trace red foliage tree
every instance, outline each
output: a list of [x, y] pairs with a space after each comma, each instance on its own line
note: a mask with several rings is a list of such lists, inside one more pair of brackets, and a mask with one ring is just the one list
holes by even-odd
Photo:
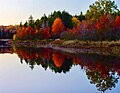
[[[114, 21], [114, 17], [113, 19], [112, 15], [105, 15], [101, 16], [99, 20], [98, 20], [96, 24], [96, 28], [100, 31], [106, 31], [112, 27], [113, 27], [114, 23], [113, 25]], [[108, 29], [108, 27], [109, 27], [109, 28]]]
[[104, 15], [102, 16], [101, 16], [99, 20], [97, 20], [96, 24], [96, 28], [98, 33], [99, 39], [102, 40], [109, 37], [113, 37], [111, 36], [115, 33], [113, 33], [114, 23], [114, 17], [111, 15]]
[[49, 39], [47, 38], [51, 37], [50, 28], [48, 27], [49, 28], [44, 28], [44, 30], [43, 35], [44, 39]]
[[120, 16], [118, 16], [115, 21], [114, 26], [115, 30], [119, 30], [120, 28]]
[[16, 36], [20, 39], [28, 39], [33, 38], [36, 33], [36, 29], [34, 29], [29, 26], [27, 27], [18, 28]]

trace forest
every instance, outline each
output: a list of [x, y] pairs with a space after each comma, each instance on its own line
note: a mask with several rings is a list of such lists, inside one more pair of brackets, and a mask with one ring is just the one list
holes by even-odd
[[107, 0], [98, 0], [93, 3], [93, 4], [89, 6], [89, 10], [84, 14], [81, 11], [79, 15], [72, 15], [68, 12], [64, 10], [65, 11], [55, 11], [53, 12], [49, 15], [48, 16], [45, 14], [39, 19], [34, 20], [33, 16], [31, 15], [25, 23], [20, 22], [20, 24], [16, 26], [10, 26], [6, 27], [2, 26], [0, 28], [0, 38], [14, 38], [12, 39], [16, 41], [23, 40], [21, 41], [28, 40], [39, 40], [58, 39], [58, 38], [62, 40], [75, 40], [88, 41], [86, 40], [93, 41], [110, 41], [114, 40], [115, 41], [120, 39], [120, 11], [115, 3], [115, 1]]
[[68, 12], [64, 10], [65, 11], [55, 11], [49, 15], [47, 16], [44, 14], [40, 19], [34, 20], [32, 15], [30, 15], [29, 19], [24, 24], [21, 22], [16, 34], [14, 35], [13, 39], [16, 40], [36, 40], [51, 39], [55, 39], [59, 38], [65, 40], [75, 40], [75, 39], [79, 40], [83, 40], [102, 41], [108, 40], [110, 41], [115, 40], [119, 40], [120, 38], [120, 12], [115, 3], [115, 1], [107, 0], [97, 0], [96, 2], [89, 6], [89, 10], [87, 10], [86, 14], [83, 14], [81, 11], [79, 15], [72, 15]]

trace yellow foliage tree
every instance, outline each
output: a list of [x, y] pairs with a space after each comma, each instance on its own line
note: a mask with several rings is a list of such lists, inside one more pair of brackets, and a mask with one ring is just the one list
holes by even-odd
[[77, 19], [79, 18], [73, 17], [72, 19], [72, 23], [74, 27], [78, 26], [80, 23], [81, 22]]

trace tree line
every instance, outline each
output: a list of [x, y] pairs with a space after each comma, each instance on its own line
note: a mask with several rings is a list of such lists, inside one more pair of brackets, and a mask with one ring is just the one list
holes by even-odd
[[16, 34], [15, 36], [14, 34], [14, 40], [23, 40], [48, 39], [54, 39], [58, 38], [68, 40], [72, 39], [85, 40], [100, 40], [98, 41], [107, 40], [119, 40], [120, 38], [120, 12], [115, 3], [115, 1], [107, 0], [98, 0], [93, 3], [93, 4], [89, 6], [89, 10], [87, 10], [86, 14], [83, 14], [82, 12], [78, 15], [71, 15], [69, 12], [65, 11], [55, 11], [49, 15], [47, 16], [44, 14], [40, 19], [34, 20], [32, 14], [29, 18], [24, 24], [21, 22]]
[[17, 26], [13, 26], [12, 25], [8, 26], [0, 26], [0, 39], [13, 39], [13, 35], [17, 32]]

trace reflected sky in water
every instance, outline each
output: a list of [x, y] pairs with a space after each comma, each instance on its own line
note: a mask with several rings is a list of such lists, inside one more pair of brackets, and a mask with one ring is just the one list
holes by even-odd
[[[80, 65], [72, 65], [72, 66], [69, 72], [66, 73], [66, 74], [62, 72], [63, 73], [56, 73], [49, 68], [48, 67], [46, 71], [42, 66], [36, 65], [34, 65], [34, 69], [32, 71], [30, 68], [28, 64], [26, 64], [25, 60], [23, 60], [23, 64], [20, 63], [20, 59], [17, 54], [5, 54], [0, 54], [0, 93], [100, 93], [102, 92], [98, 91], [95, 85], [90, 83], [90, 81], [87, 76], [84, 68], [82, 70]], [[112, 88], [112, 91], [108, 90], [104, 93], [118, 93], [120, 88], [120, 85], [119, 80], [115, 88]]]
[[[65, 74], [61, 73], [62, 74], [56, 74], [49, 70], [46, 70], [46, 71], [41, 67], [36, 65], [34, 70], [30, 70], [30, 69], [26, 64], [22, 64], [22, 66], [20, 62], [19, 63], [19, 59], [14, 53], [13, 55], [7, 54], [3, 54], [5, 55], [0, 55], [0, 60], [2, 60], [0, 63], [0, 93], [78, 93], [82, 92], [87, 93], [86, 87], [89, 91], [94, 92], [94, 90], [95, 88], [89, 84], [89, 80], [88, 82], [87, 79], [84, 73], [84, 71], [81, 71], [79, 66], [72, 67], [71, 71], [69, 73]], [[81, 76], [82, 74], [82, 78]]]

